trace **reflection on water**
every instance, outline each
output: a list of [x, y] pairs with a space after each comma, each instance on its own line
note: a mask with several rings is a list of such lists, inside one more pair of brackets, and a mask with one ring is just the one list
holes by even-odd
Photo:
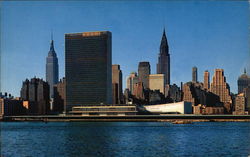
[[5, 157], [20, 156], [63, 156], [67, 157], [86, 156], [105, 156], [109, 157], [116, 156], [200, 156], [245, 156], [250, 155], [250, 123], [220, 122], [222, 123], [204, 123], [184, 124], [176, 125], [168, 123], [158, 122], [82, 122], [58, 122], [56, 123], [52, 122], [48, 123], [38, 122], [0, 122], [1, 132], [1, 155]]

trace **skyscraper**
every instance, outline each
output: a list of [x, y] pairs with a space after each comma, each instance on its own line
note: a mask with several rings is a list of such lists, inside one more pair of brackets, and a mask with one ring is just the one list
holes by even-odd
[[65, 34], [65, 65], [66, 87], [66, 106], [68, 112], [75, 106], [89, 105], [112, 104], [112, 44], [112, 39], [111, 32], [107, 31], [98, 31], [96, 32], [89, 32], [79, 33]]
[[192, 82], [196, 83], [198, 81], [197, 76], [197, 67], [193, 67], [192, 70]]
[[210, 75], [207, 69], [204, 73], [204, 80], [203, 85], [204, 83], [204, 89], [209, 90], [210, 86]]
[[166, 83], [165, 82], [165, 78], [164, 74], [153, 74], [149, 75], [149, 86], [150, 90], [158, 90], [163, 94], [165, 94], [165, 87]]
[[50, 97], [49, 90], [50, 90], [49, 87], [48, 83], [38, 78], [33, 78], [29, 81], [27, 78], [23, 83], [21, 90], [21, 99], [27, 101], [29, 101], [29, 105], [30, 104], [28, 108], [29, 112], [29, 114], [45, 114], [49, 113], [49, 95]]
[[220, 97], [220, 101], [223, 102], [224, 106], [226, 109], [229, 114], [232, 110], [232, 99], [230, 95], [230, 88], [228, 84], [226, 83], [226, 79], [224, 75], [224, 70], [222, 69], [215, 69], [215, 71], [212, 82], [210, 87], [210, 91], [215, 94], [219, 96]]
[[20, 92], [20, 97], [24, 100], [29, 100], [29, 81], [27, 78], [24, 82], [23, 80], [23, 84]]
[[112, 89], [113, 93], [112, 93], [113, 95], [113, 104], [121, 104], [122, 98], [122, 72], [120, 68], [120, 65], [115, 64], [117, 65], [112, 65], [112, 85], [113, 91]]
[[160, 52], [158, 58], [157, 70], [157, 74], [164, 74], [165, 76], [165, 82], [166, 84], [170, 84], [170, 59], [169, 48], [166, 36], [165, 30], [164, 28], [162, 39], [161, 38]]
[[237, 82], [238, 84], [238, 93], [242, 93], [245, 87], [246, 89], [249, 85], [250, 87], [250, 77], [247, 75], [246, 70], [245, 68], [244, 70], [244, 74], [243, 74], [239, 77]]
[[127, 88], [131, 93], [133, 96], [134, 92], [133, 94], [134, 90], [134, 86], [137, 82], [138, 84], [139, 79], [136, 72], [132, 72], [127, 79]]
[[46, 59], [46, 80], [48, 83], [50, 87], [50, 97], [53, 98], [54, 92], [54, 85], [58, 83], [58, 59], [56, 53], [54, 49], [54, 43], [53, 39], [51, 40], [50, 49], [48, 55]]
[[139, 82], [142, 82], [145, 89], [148, 88], [149, 88], [149, 83], [150, 67], [150, 63], [148, 62], [140, 62], [138, 66], [138, 72], [139, 78]]

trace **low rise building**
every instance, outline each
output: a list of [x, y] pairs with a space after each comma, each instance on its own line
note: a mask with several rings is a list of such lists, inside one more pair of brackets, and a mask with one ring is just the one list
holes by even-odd
[[235, 115], [242, 115], [246, 114], [245, 107], [246, 102], [246, 98], [244, 93], [241, 93], [237, 95], [235, 101], [235, 111], [232, 113]]
[[208, 115], [219, 114], [224, 114], [224, 112], [225, 108], [222, 106], [207, 106], [199, 104], [200, 105], [194, 106], [193, 107], [193, 113], [196, 114]]
[[80, 106], [76, 106], [71, 109], [73, 110], [68, 113], [70, 114], [76, 115], [89, 116], [121, 116], [132, 115], [136, 115], [137, 112], [136, 107], [135, 105], [122, 104], [120, 105], [90, 105]]
[[192, 103], [183, 101], [182, 102], [172, 103], [165, 104], [149, 105], [144, 105], [145, 110], [153, 114], [169, 114], [173, 113], [178, 114], [192, 114]]
[[11, 116], [22, 115], [26, 114], [27, 110], [26, 109], [23, 105], [23, 104], [22, 100], [14, 99], [4, 98], [0, 98], [0, 117], [7, 116]]

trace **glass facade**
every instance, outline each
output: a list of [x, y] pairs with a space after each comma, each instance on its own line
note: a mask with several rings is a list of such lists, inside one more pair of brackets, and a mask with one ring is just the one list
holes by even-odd
[[80, 106], [88, 104], [112, 104], [112, 71], [111, 56], [112, 52], [111, 47], [111, 32], [106, 31], [102, 32], [91, 32], [81, 33], [65, 34], [65, 65], [66, 87], [66, 101], [67, 111], [71, 110], [72, 106]]

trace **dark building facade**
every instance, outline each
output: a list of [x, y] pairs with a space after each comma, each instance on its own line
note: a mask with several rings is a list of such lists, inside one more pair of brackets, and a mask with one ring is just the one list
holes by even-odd
[[246, 108], [245, 106], [246, 109], [249, 113], [250, 115], [250, 86], [246, 87], [248, 88], [244, 88], [243, 92], [246, 99]]
[[148, 103], [153, 105], [157, 104], [161, 104], [166, 103], [166, 100], [164, 95], [162, 95], [164, 94], [159, 91], [161, 90], [149, 90], [148, 97], [149, 97], [148, 99]]
[[165, 76], [165, 82], [166, 84], [170, 84], [170, 59], [169, 48], [166, 36], [165, 30], [164, 28], [162, 39], [161, 38], [160, 52], [158, 58], [157, 70], [157, 74], [164, 74]]
[[23, 82], [21, 90], [20, 95], [23, 100], [29, 100], [29, 80], [27, 79]]
[[193, 67], [192, 70], [192, 82], [194, 82], [194, 83], [198, 82], [197, 71], [197, 67]]
[[242, 93], [245, 87], [246, 89], [249, 85], [250, 87], [250, 77], [247, 75], [246, 70], [245, 68], [244, 70], [244, 74], [243, 74], [239, 77], [237, 82], [238, 84], [238, 93]]
[[65, 112], [66, 112], [65, 99], [65, 78], [61, 79], [60, 80], [55, 86], [54, 84], [54, 98], [53, 111], [58, 113]]
[[99, 31], [97, 32], [89, 32], [79, 33], [65, 34], [65, 65], [66, 87], [66, 105], [67, 111], [70, 111], [74, 106], [106, 104], [112, 104], [112, 57], [111, 32], [105, 31]]
[[53, 98], [54, 92], [54, 85], [58, 83], [58, 77], [59, 73], [58, 66], [58, 59], [56, 53], [54, 49], [54, 43], [53, 39], [51, 40], [50, 49], [48, 55], [46, 59], [46, 80], [48, 83], [50, 87], [50, 97]]
[[[28, 114], [48, 114], [50, 111], [50, 106], [49, 102], [50, 100], [49, 87], [48, 83], [38, 78], [33, 78], [29, 81], [26, 79], [23, 83], [23, 85], [21, 89], [21, 99], [25, 101], [28, 101], [30, 105], [29, 104], [28, 110]], [[24, 93], [26, 94], [23, 94]]]
[[223, 108], [223, 104], [220, 101], [220, 97], [217, 95], [207, 91], [203, 89], [201, 84], [199, 84], [191, 82], [188, 82], [183, 85], [183, 101], [191, 102], [193, 106], [196, 106], [200, 104], [209, 107], [222, 106]]
[[26, 110], [23, 106], [23, 101], [21, 100], [19, 100], [11, 98], [0, 98], [0, 117], [5, 116], [13, 116], [22, 115], [26, 114]]
[[36, 100], [37, 102], [37, 91], [38, 83], [40, 79], [36, 78], [32, 78], [29, 82], [29, 86], [28, 84], [29, 88], [28, 90], [29, 92], [29, 96], [28, 94], [29, 99], [27, 99], [27, 100], [35, 102]]
[[171, 102], [178, 102], [182, 101], [182, 92], [180, 88], [175, 84], [171, 85], [166, 85], [165, 88], [165, 97]]
[[148, 62], [139, 62], [138, 68], [138, 72], [139, 82], [142, 82], [144, 87], [145, 88], [149, 88], [149, 80], [150, 70], [151, 72], [150, 67], [150, 63]]
[[123, 97], [122, 88], [122, 72], [120, 68], [120, 65], [112, 65], [112, 90], [113, 104], [121, 104], [122, 102]]

